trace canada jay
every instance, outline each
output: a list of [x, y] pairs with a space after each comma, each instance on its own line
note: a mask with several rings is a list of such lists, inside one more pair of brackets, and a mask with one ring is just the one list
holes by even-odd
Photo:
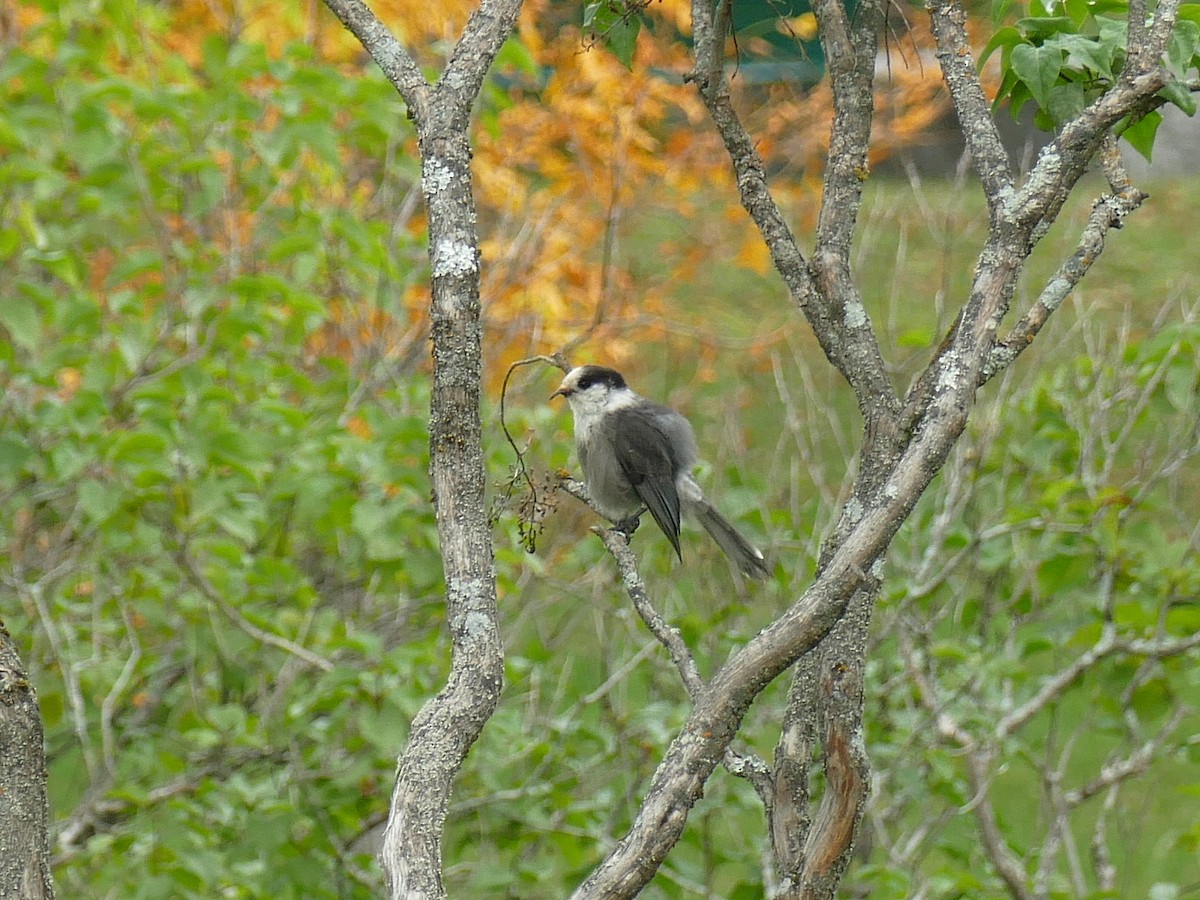
[[762, 553], [735, 529], [704, 497], [691, 472], [697, 460], [697, 449], [691, 424], [678, 412], [647, 400], [629, 388], [621, 374], [610, 368], [588, 364], [571, 370], [551, 397], [565, 396], [573, 412], [576, 450], [590, 496], [596, 508], [623, 529], [630, 532], [642, 510], [647, 508], [682, 560], [679, 538], [682, 513], [699, 522], [744, 575], [761, 580], [771, 574]]

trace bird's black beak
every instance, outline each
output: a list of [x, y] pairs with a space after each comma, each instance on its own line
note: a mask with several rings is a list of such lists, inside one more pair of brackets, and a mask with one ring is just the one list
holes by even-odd
[[559, 396], [568, 397], [572, 392], [572, 390], [561, 387], [552, 393], [548, 399], [553, 400], [554, 398]]

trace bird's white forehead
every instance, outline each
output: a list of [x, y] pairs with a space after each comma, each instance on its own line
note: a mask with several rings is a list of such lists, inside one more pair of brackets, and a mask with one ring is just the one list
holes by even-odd
[[569, 371], [563, 379], [559, 389], [566, 390], [574, 390], [578, 385], [583, 373], [585, 367], [579, 366]]

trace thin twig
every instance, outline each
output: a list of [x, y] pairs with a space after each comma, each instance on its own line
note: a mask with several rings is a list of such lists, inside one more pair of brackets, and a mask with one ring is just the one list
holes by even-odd
[[1115, 139], [1110, 134], [1106, 137], [1102, 157], [1115, 192], [1104, 196], [1096, 201], [1073, 254], [1063, 262], [1032, 305], [1008, 334], [997, 341], [989, 355], [982, 374], [983, 381], [989, 380], [1008, 366], [1030, 345], [1052, 314], [1088, 272], [1103, 252], [1109, 229], [1120, 228], [1125, 218], [1137, 209], [1148, 195], [1130, 185], [1120, 162]]
[[541, 521], [549, 505], [542, 498], [525, 461], [525, 453], [517, 444], [508, 427], [506, 416], [507, 393], [510, 380], [516, 369], [539, 361], [566, 371], [570, 370], [562, 353], [552, 356], [541, 355], [516, 361], [507, 370], [502, 386], [500, 398], [500, 423], [504, 434], [516, 457], [516, 463], [512, 474], [493, 500], [489, 521], [494, 524], [499, 515], [499, 510], [508, 504], [519, 481], [524, 483], [527, 489], [527, 499], [521, 503], [522, 515], [518, 516], [518, 528], [522, 545], [531, 553], [536, 550], [536, 538], [540, 530]]
[[186, 547], [180, 547], [176, 554], [177, 560], [196, 588], [240, 629], [255, 640], [282, 650], [315, 667], [327, 672], [332, 671], [335, 667], [334, 663], [322, 656], [286, 638], [263, 629], [251, 622], [235, 607], [226, 600], [202, 571]]
[[1014, 180], [1009, 159], [1002, 143], [977, 71], [966, 28], [966, 6], [953, 0], [938, 0], [930, 6], [932, 30], [937, 46], [937, 56], [976, 171], [980, 179], [989, 208], [996, 217], [1013, 191]]
[[100, 713], [101, 743], [105, 765], [110, 777], [117, 778], [117, 750], [113, 724], [117, 705], [129, 684], [142, 655], [142, 647], [128, 607], [123, 598], [118, 598], [118, 603], [131, 650], [121, 670], [101, 704]]
[[[623, 585], [639, 616], [653, 636], [667, 651], [691, 700], [696, 702], [705, 689], [705, 684], [691, 651], [678, 628], [669, 624], [653, 605], [643, 580], [637, 570], [637, 562], [630, 546], [628, 537], [622, 530], [597, 526], [592, 529], [598, 534], [617, 564]], [[773, 796], [773, 779], [769, 765], [756, 755], [726, 747], [723, 756], [723, 764], [730, 773], [749, 781], [769, 811]], [[560, 480], [560, 488], [591, 507], [591, 500], [584, 483], [569, 478]]]
[[1001, 719], [995, 727], [996, 739], [1002, 740], [1017, 731], [1087, 672], [1108, 657], [1118, 653], [1162, 659], [1186, 653], [1200, 646], [1200, 631], [1181, 638], [1135, 639], [1118, 638], [1114, 624], [1106, 623], [1098, 641], [1069, 665], [1047, 680], [1033, 697]]
[[1124, 758], [1109, 763], [1103, 766], [1098, 776], [1085, 784], [1064, 794], [1064, 802], [1072, 808], [1086, 801], [1098, 793], [1144, 772], [1156, 754], [1182, 721], [1187, 711], [1185, 707], [1181, 705], [1176, 707], [1171, 717], [1158, 732]]
[[643, 580], [637, 571], [635, 558], [630, 547], [628, 537], [619, 529], [596, 527], [597, 531], [609, 552], [617, 562], [623, 585], [637, 612], [652, 634], [667, 650], [690, 697], [694, 700], [703, 691], [705, 686], [694, 658], [679, 629], [670, 625], [651, 603]]

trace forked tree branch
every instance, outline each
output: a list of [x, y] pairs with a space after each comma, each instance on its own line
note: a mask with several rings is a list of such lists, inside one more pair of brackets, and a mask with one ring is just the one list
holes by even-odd
[[[1042, 154], [1028, 184], [1019, 193], [1012, 187], [1006, 160], [985, 135], [977, 147], [980, 156], [995, 163], [982, 173], [992, 212], [992, 224], [956, 324], [908, 395], [900, 429], [890, 429], [892, 441], [867, 441], [861, 468], [870, 477], [859, 484], [824, 552], [816, 581], [785, 614], [761, 632], [717, 672], [654, 775], [644, 803], [630, 831], [574, 897], [631, 897], [650, 879], [682, 831], [688, 812], [739, 726], [749, 704], [762, 688], [825, 636], [859, 589], [872, 593], [875, 580], [868, 575], [963, 431], [996, 341], [996, 335], [1029, 252], [1058, 211], [1112, 125], [1154, 102], [1162, 77], [1156, 66], [1123, 74], [1121, 82], [1065, 128], [1056, 145]], [[791, 293], [807, 317], [825, 353], [853, 387], [870, 425], [872, 417], [885, 422], [890, 404], [881, 358], [855, 353], [857, 347], [879, 348], [868, 326], [861, 337], [849, 325], [846, 307], [836, 305], [848, 292], [830, 297], [808, 266], [770, 193], [763, 163], [735, 112], [723, 74], [724, 22], [707, 0], [693, 2], [693, 28], [697, 57], [692, 77], [730, 154], [742, 202], [758, 226]], [[966, 47], [965, 20], [948, 3], [936, 8], [945, 46], [951, 48], [945, 75], [956, 101], [991, 117]], [[997, 866], [1014, 891], [1024, 876], [1004, 848], [992, 816]], [[838, 227], [827, 225], [828, 247], [836, 252]], [[832, 886], [812, 884], [813, 896], [832, 896]], [[841, 18], [828, 8], [825, 15], [835, 33]], [[980, 782], [988, 776], [984, 764], [974, 773]]]
[[1101, 255], [1108, 232], [1114, 228], [1119, 228], [1126, 217], [1138, 208], [1148, 195], [1128, 184], [1115, 138], [1109, 134], [1100, 152], [1106, 158], [1113, 192], [1098, 199], [1081, 234], [1075, 252], [1063, 262], [1034, 302], [1008, 334], [998, 340], [991, 352], [983, 373], [985, 380], [993, 377], [1008, 367], [1032, 342], [1053, 313], [1080, 282]]
[[521, 0], [484, 0], [469, 20], [437, 85], [429, 85], [412, 57], [360, 0], [326, 0], [326, 4], [362, 43], [406, 101], [416, 125], [422, 164], [422, 187], [427, 207], [432, 278], [431, 327], [434, 365], [430, 423], [431, 474], [438, 532], [446, 583], [447, 621], [452, 643], [450, 672], [446, 685], [416, 715], [400, 759], [380, 859], [392, 898], [443, 898], [441, 840], [453, 779], [498, 702], [503, 680], [503, 654], [498, 621], [492, 538], [487, 516], [480, 413], [482, 353], [479, 288], [479, 256], [475, 206], [471, 188], [469, 129], [471, 109], [492, 61], [515, 24]]
[[[1057, 136], [1042, 150], [1024, 185], [1017, 190], [978, 76], [965, 30], [966, 10], [957, 0], [938, 0], [931, 5], [931, 18], [944, 78], [992, 215], [988, 239], [979, 259], [972, 295], [934, 352], [933, 359], [907, 392], [901, 431], [915, 427], [932, 391], [932, 380], [943, 368], [943, 356], [954, 348], [965, 315], [971, 328], [981, 325], [993, 334], [1007, 310], [1015, 283], [1031, 251], [1052, 224], [1077, 183], [1117, 123], [1127, 116], [1139, 117], [1160, 104], [1155, 95], [1166, 83], [1167, 73], [1160, 63], [1177, 13], [1179, 0], [1165, 0], [1156, 7], [1153, 26], [1135, 47], [1136, 28], [1130, 27], [1130, 55], [1115, 85], [1064, 126]], [[1139, 204], [1133, 195], [1118, 191], [1111, 215], [1101, 210], [1085, 230], [1076, 261], [1068, 260], [1043, 294], [1041, 309], [1033, 308], [1029, 325], [1041, 315], [1038, 330], [1044, 323], [1062, 286], [1081, 279], [1094, 260], [1089, 253], [1102, 248], [1105, 232]], [[1000, 372], [1022, 351], [1022, 332], [1016, 331], [994, 350], [982, 372], [985, 381]], [[984, 294], [991, 296], [989, 317], [978, 317]], [[1129, 20], [1136, 19], [1135, 3], [1130, 5]]]
[[936, 685], [916, 662], [916, 654], [909, 635], [902, 630], [899, 639], [904, 667], [916, 689], [917, 700], [936, 724], [936, 733], [942, 740], [953, 743], [965, 754], [966, 776], [973, 795], [968, 806], [975, 816], [983, 850], [1015, 900], [1030, 900], [1024, 867], [1003, 836], [991, 801], [990, 788], [993, 753], [990, 747], [980, 747], [968, 732], [947, 711]]
[[[696, 85], [732, 161], [741, 202], [757, 226], [792, 299], [800, 307], [826, 355], [851, 386], [868, 421], [892, 418], [899, 408], [865, 309], [846, 274], [849, 268], [838, 263], [840, 253], [848, 253], [847, 230], [840, 219], [829, 220], [825, 230], [826, 244], [817, 250], [825, 260], [811, 269], [782, 213], [771, 194], [764, 162], [735, 110], [724, 71], [724, 50], [730, 16], [726, 7], [730, 0], [720, 0], [715, 10], [708, 0], [693, 0], [692, 11], [697, 64], [688, 79]], [[848, 201], [862, 186], [848, 187], [849, 181], [861, 181], [866, 171], [851, 164], [845, 175], [832, 179], [828, 190]], [[845, 93], [858, 95], [862, 74], [851, 73]], [[865, 128], [857, 121], [841, 128], [847, 140]], [[857, 208], [856, 199], [847, 209], [851, 233]], [[861, 109], [861, 101], [847, 102], [851, 112]]]

